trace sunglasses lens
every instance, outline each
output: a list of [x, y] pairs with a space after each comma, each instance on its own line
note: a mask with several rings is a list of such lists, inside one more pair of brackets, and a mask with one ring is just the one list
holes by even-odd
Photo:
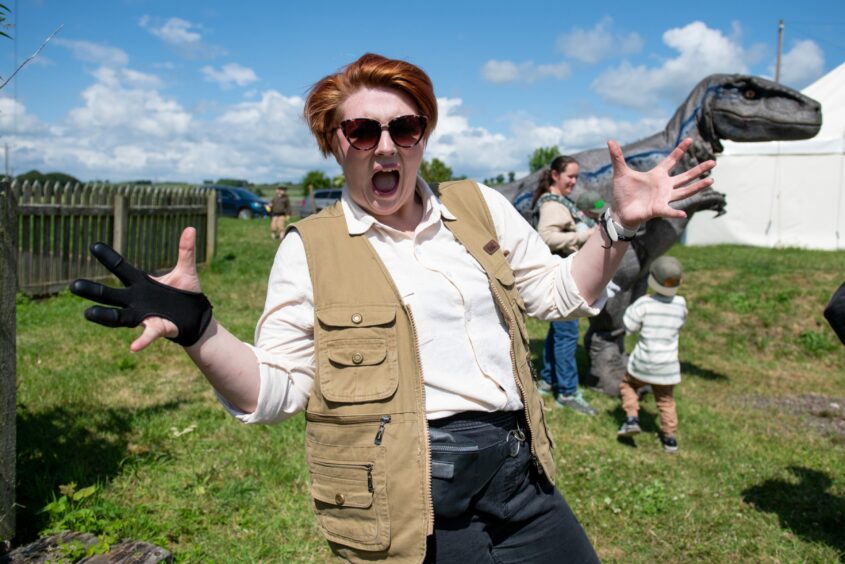
[[345, 121], [341, 125], [342, 130], [349, 143], [355, 148], [361, 150], [367, 150], [371, 149], [377, 145], [381, 134], [381, 126], [377, 121], [363, 118], [359, 118]]
[[391, 137], [396, 145], [406, 148], [415, 146], [420, 140], [425, 130], [425, 118], [421, 116], [408, 115], [396, 118], [390, 122], [388, 129]]
[[[378, 145], [382, 132], [382, 126], [378, 121], [366, 118], [359, 118], [344, 121], [340, 124], [341, 130], [348, 141], [355, 149], [368, 151]], [[395, 145], [405, 148], [413, 147], [420, 141], [425, 131], [427, 122], [425, 116], [407, 115], [392, 119], [386, 127]]]

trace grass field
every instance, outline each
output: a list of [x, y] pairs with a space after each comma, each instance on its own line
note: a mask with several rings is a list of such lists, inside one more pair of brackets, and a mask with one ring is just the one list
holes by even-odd
[[[689, 303], [690, 316], [681, 338], [683, 381], [677, 390], [680, 454], [664, 455], [653, 435], [658, 428], [653, 397], [646, 400], [641, 418], [646, 431], [632, 444], [619, 443], [614, 436], [623, 414], [617, 400], [586, 392], [600, 413], [595, 419], [559, 410], [547, 399], [549, 420], [557, 443], [558, 484], [605, 562], [835, 562], [845, 560], [845, 352], [820, 314], [829, 297], [845, 277], [845, 253], [723, 247], [671, 249], [687, 269], [683, 292]], [[18, 417], [18, 545], [50, 530], [70, 529], [101, 534], [101, 548], [124, 536], [169, 548], [180, 562], [323, 562], [331, 559], [311, 513], [304, 459], [302, 416], [273, 427], [240, 425], [220, 408], [204, 379], [177, 346], [165, 341], [138, 355], [127, 351], [135, 330], [110, 330], [83, 321], [84, 301], [66, 293], [40, 302], [19, 297], [17, 315]], [[202, 282], [215, 307], [215, 315], [237, 335], [249, 342], [264, 299], [266, 280], [275, 250], [267, 221], [220, 220], [218, 258], [202, 272]], [[545, 324], [531, 320], [532, 349], [541, 350]]]

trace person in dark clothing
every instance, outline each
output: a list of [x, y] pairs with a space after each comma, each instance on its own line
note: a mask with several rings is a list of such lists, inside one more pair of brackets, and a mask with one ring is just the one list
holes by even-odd
[[271, 203], [270, 211], [271, 219], [271, 236], [274, 240], [277, 238], [281, 240], [283, 238], [285, 226], [291, 212], [289, 199], [285, 186], [279, 186], [276, 191], [276, 194]]
[[824, 315], [830, 325], [844, 346], [845, 344], [845, 283], [843, 283], [832, 296], [830, 301], [824, 311]]

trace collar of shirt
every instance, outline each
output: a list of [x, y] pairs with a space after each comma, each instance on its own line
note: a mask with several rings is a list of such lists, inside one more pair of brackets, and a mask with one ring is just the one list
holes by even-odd
[[[350, 198], [348, 187], [344, 186], [342, 194], [341, 203], [349, 234], [354, 235], [359, 235], [368, 231], [371, 227], [376, 226], [381, 229], [390, 231], [394, 230], [380, 222]], [[452, 220], [457, 219], [440, 200], [436, 198], [430, 187], [421, 177], [417, 175], [416, 182], [416, 192], [422, 200], [424, 211], [422, 220], [417, 229], [438, 222], [441, 218]]]

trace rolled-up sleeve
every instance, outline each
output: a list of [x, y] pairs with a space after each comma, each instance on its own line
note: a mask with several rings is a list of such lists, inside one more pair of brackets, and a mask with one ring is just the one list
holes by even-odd
[[511, 203], [500, 193], [483, 185], [479, 185], [492, 216], [500, 244], [514, 273], [517, 287], [526, 306], [526, 314], [544, 320], [570, 319], [598, 315], [608, 299], [606, 287], [593, 304], [586, 303], [571, 275], [571, 265], [574, 254], [564, 258], [553, 254], [535, 230], [525, 220]]
[[304, 248], [300, 235], [293, 229], [284, 239], [276, 255], [269, 279], [267, 295], [264, 311], [257, 325], [255, 335], [255, 345], [249, 345], [258, 360], [260, 375], [260, 387], [256, 410], [250, 414], [240, 411], [218, 394], [218, 399], [227, 411], [244, 423], [272, 423], [281, 421], [305, 409], [313, 386], [315, 370], [315, 360], [313, 330], [313, 291]]

